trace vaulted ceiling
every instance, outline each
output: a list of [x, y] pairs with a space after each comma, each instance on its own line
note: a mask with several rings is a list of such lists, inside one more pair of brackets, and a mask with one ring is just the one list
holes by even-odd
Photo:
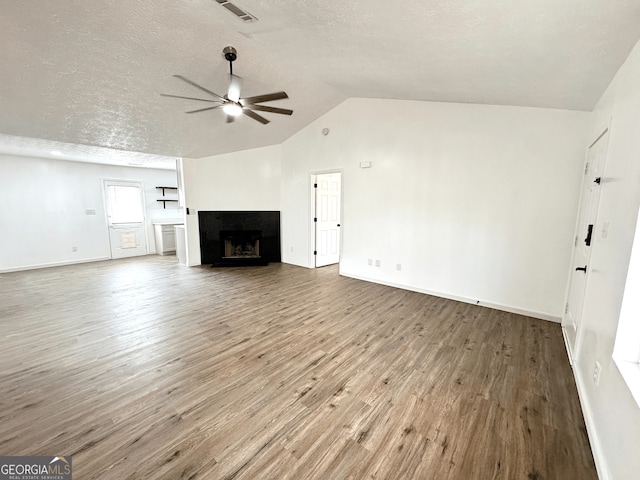
[[[20, 137], [37, 139], [50, 150], [52, 141], [81, 145], [83, 154], [92, 146], [171, 156], [200, 157], [279, 143], [349, 97], [366, 97], [529, 106], [590, 111], [640, 36], [640, 2], [636, 0], [416, 0], [407, 2], [339, 0], [233, 0], [234, 4], [256, 17], [254, 22], [244, 22], [213, 0], [0, 0], [0, 141], [6, 144], [29, 143]], [[204, 93], [172, 75], [181, 74], [219, 94], [227, 93], [228, 67], [221, 50], [229, 44], [239, 51], [233, 72], [243, 78], [242, 96], [285, 90], [290, 97], [270, 104], [295, 110], [291, 117], [264, 113], [271, 122], [265, 126], [245, 116], [229, 124], [220, 109], [191, 114], [183, 113], [203, 106], [202, 102], [162, 97], [166, 93], [203, 98]]]

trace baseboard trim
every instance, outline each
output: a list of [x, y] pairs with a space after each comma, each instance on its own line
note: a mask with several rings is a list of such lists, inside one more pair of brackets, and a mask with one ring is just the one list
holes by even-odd
[[442, 292], [424, 289], [402, 284], [380, 280], [350, 273], [341, 269], [339, 274], [347, 277], [388, 286], [439, 297], [485, 307], [516, 314], [540, 319], [557, 323], [561, 323], [561, 317], [541, 312], [527, 310], [516, 307], [460, 296]]
[[573, 354], [571, 346], [570, 346], [565, 327], [563, 325], [562, 330], [562, 334], [568, 358], [569, 363], [572, 367], [573, 365]]
[[578, 392], [578, 395], [592, 452], [599, 480], [611, 480], [608, 467], [602, 450], [600, 440], [596, 430], [588, 398], [585, 391], [582, 377], [575, 368], [572, 368]]
[[109, 257], [97, 257], [91, 258], [71, 261], [50, 263], [44, 264], [31, 265], [13, 268], [7, 269], [0, 269], [0, 274], [21, 271], [33, 270], [38, 269], [54, 267], [77, 264], [94, 262], [108, 260], [111, 258]]

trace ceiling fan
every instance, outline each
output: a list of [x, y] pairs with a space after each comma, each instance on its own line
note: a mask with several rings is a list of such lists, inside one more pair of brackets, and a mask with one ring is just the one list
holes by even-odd
[[181, 75], [174, 76], [212, 96], [214, 99], [207, 99], [160, 93], [161, 96], [216, 103], [215, 105], [185, 112], [191, 114], [221, 108], [226, 115], [226, 122], [231, 124], [239, 115], [245, 115], [263, 124], [267, 124], [271, 121], [255, 112], [257, 111], [278, 114], [291, 115], [293, 110], [268, 106], [261, 103], [289, 98], [287, 93], [283, 91], [242, 98], [240, 97], [241, 85], [241, 77], [233, 74], [233, 63], [237, 58], [237, 52], [234, 47], [228, 46], [223, 49], [224, 58], [229, 62], [230, 77], [227, 93], [221, 96], [206, 88]]

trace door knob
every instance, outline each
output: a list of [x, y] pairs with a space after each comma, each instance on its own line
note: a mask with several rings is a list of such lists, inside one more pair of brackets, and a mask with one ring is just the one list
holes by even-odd
[[578, 267], [574, 270], [579, 271], [581, 271], [585, 273], [586, 273], [587, 269], [587, 268], [586, 264], [584, 267]]

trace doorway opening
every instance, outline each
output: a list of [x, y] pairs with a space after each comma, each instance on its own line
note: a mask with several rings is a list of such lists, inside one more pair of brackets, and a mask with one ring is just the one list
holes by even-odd
[[111, 180], [104, 180], [105, 204], [109, 235], [111, 259], [143, 255], [148, 254], [147, 243], [144, 192], [142, 182]]
[[342, 180], [342, 172], [333, 172], [313, 175], [314, 199], [314, 254], [315, 268], [339, 263], [340, 259], [341, 235], [340, 237], [341, 215]]

